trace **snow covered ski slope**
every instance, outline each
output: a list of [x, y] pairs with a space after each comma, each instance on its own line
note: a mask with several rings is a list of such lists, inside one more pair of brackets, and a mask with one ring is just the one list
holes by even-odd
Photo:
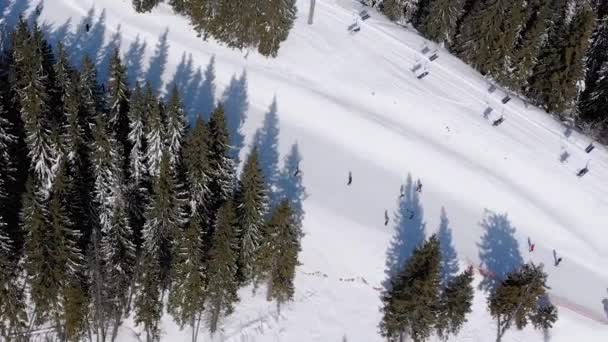
[[[537, 331], [508, 332], [503, 341], [608, 341], [608, 151], [600, 145], [588, 155], [584, 150], [590, 139], [568, 131], [548, 115], [515, 97], [503, 105], [504, 90], [489, 91], [491, 84], [473, 70], [408, 29], [397, 26], [373, 11], [355, 35], [347, 32], [361, 6], [351, 0], [318, 0], [314, 24], [307, 25], [308, 0], [299, 0], [299, 19], [276, 59], [265, 59], [253, 52], [231, 50], [212, 42], [202, 42], [184, 19], [174, 15], [168, 6], [161, 6], [149, 14], [135, 14], [130, 0], [46, 0], [39, 19], [54, 41], [60, 40], [96, 57], [100, 68], [106, 68], [113, 46], [121, 46], [133, 80], [148, 78], [160, 92], [174, 81], [187, 90], [189, 107], [205, 113], [212, 104], [201, 95], [212, 90], [218, 100], [228, 93], [235, 116], [246, 120], [241, 130], [244, 136], [243, 156], [275, 99], [279, 123], [279, 152], [283, 157], [296, 141], [302, 156], [301, 167], [307, 191], [305, 233], [294, 302], [279, 312], [261, 296], [242, 290], [242, 301], [216, 337], [203, 336], [204, 341], [341, 341], [344, 336], [350, 341], [381, 341], [377, 328], [380, 317], [379, 290], [386, 278], [385, 265], [391, 245], [407, 244], [438, 231], [441, 211], [444, 207], [462, 268], [471, 263], [502, 274], [523, 260], [546, 264], [553, 301], [559, 305], [560, 319], [548, 337]], [[456, 341], [493, 341], [496, 327], [485, 310], [485, 292], [476, 293], [474, 312]], [[410, 204], [399, 203], [399, 189], [410, 174], [425, 184], [414, 221], [402, 223], [400, 209]], [[18, 13], [37, 5], [24, 0], [0, 0], [6, 24], [15, 23]], [[180, 331], [168, 315], [162, 325], [164, 341], [188, 340], [189, 331]], [[120, 341], [136, 341], [139, 330], [129, 320], [121, 333]], [[431, 51], [438, 49], [439, 58], [431, 62], [422, 51], [426, 43]], [[564, 259], [558, 268], [554, 266], [553, 249]], [[575, 174], [588, 163], [590, 172], [580, 179]], [[527, 238], [537, 244], [534, 253], [528, 253]], [[391, 222], [384, 227], [384, 211], [388, 209]], [[234, 94], [247, 96], [246, 102], [234, 101]], [[491, 124], [503, 114], [505, 121], [497, 127]], [[353, 175], [352, 186], [346, 186], [349, 169]], [[419, 80], [417, 76], [426, 69], [429, 75]], [[215, 55], [214, 71], [207, 66]]]

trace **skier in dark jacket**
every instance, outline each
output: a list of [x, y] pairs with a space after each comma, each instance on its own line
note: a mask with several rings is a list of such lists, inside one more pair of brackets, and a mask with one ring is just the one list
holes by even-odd
[[386, 209], [384, 215], [385, 216], [385, 220], [384, 225], [387, 226], [390, 220], [388, 215], [388, 211]]
[[352, 173], [350, 170], [349, 172], [347, 185], [349, 185], [349, 187], [352, 183]]

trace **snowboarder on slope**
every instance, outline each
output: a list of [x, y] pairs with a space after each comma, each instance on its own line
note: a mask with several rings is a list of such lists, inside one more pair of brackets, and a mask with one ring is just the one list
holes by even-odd
[[352, 183], [352, 172], [350, 171], [349, 170], [348, 179], [347, 185], [350, 186]]

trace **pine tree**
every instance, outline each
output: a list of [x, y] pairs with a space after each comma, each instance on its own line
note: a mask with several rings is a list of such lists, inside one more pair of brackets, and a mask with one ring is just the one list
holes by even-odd
[[151, 177], [155, 177], [159, 175], [161, 161], [163, 154], [165, 134], [165, 128], [163, 122], [161, 110], [160, 106], [155, 96], [151, 85], [148, 83], [146, 87], [145, 104], [146, 102], [147, 118], [145, 127], [146, 129], [146, 151], [145, 156], [147, 164], [147, 172]]
[[203, 119], [199, 117], [196, 122], [194, 127], [187, 137], [183, 152], [184, 156], [184, 162], [186, 169], [186, 182], [190, 197], [191, 210], [195, 210], [195, 208], [201, 208], [204, 214], [208, 213], [209, 206], [211, 199], [209, 185], [210, 187], [210, 173], [208, 157], [208, 137], [207, 126]]
[[510, 67], [511, 71], [508, 76], [503, 78], [504, 82], [513, 89], [518, 90], [522, 89], [527, 92], [527, 82], [532, 75], [533, 70], [538, 60], [537, 59], [546, 41], [553, 9], [551, 1], [536, 0], [528, 3], [527, 10], [528, 8], [527, 23], [520, 35], [519, 43], [516, 45]]
[[169, 0], [169, 3], [172, 7], [176, 13], [185, 14], [186, 14], [186, 12], [187, 6], [190, 1], [186, 0]]
[[578, 91], [576, 85], [584, 76], [584, 64], [583, 57], [588, 46], [590, 37], [594, 27], [593, 12], [588, 4], [582, 3], [577, 6], [575, 14], [570, 23], [566, 23], [563, 19], [555, 23], [549, 35], [548, 44], [543, 50], [530, 81], [531, 87], [531, 95], [536, 101], [540, 105], [550, 112], [561, 113], [568, 111], [573, 108]]
[[608, 129], [608, 61], [606, 61], [603, 67], [598, 74], [598, 79], [593, 87], [594, 90], [588, 95], [580, 105], [581, 109], [581, 118], [594, 124], [596, 129], [601, 133], [605, 133]]
[[160, 265], [157, 254], [155, 250], [144, 249], [141, 264], [141, 273], [139, 279], [137, 292], [134, 303], [135, 321], [137, 325], [143, 325], [146, 332], [146, 342], [158, 341], [160, 332], [158, 326], [161, 318], [163, 305], [161, 300]]
[[256, 272], [255, 267], [256, 262], [255, 258], [262, 239], [262, 232], [267, 208], [268, 196], [264, 178], [259, 161], [257, 149], [254, 147], [245, 163], [239, 184], [236, 198], [238, 225], [239, 252], [238, 261], [238, 278], [241, 283], [248, 283]]
[[149, 12], [157, 6], [161, 1], [162, 0], [133, 0], [133, 5], [136, 11], [141, 13], [144, 12]]
[[213, 20], [217, 11], [219, 3], [213, 0], [189, 0], [186, 6], [188, 12], [194, 28], [200, 35], [204, 35], [205, 39], [209, 36], [210, 31], [213, 29], [212, 25], [216, 24], [217, 26], [217, 21]]
[[56, 148], [53, 144], [49, 109], [48, 104], [49, 99], [46, 87], [46, 76], [43, 69], [43, 58], [41, 49], [36, 40], [29, 31], [26, 23], [22, 18], [13, 37], [13, 61], [11, 79], [16, 88], [21, 108], [21, 114], [26, 134], [26, 140], [31, 169], [39, 181], [35, 184], [39, 184], [47, 195], [52, 184], [56, 169], [58, 154]]
[[385, 0], [382, 2], [383, 6], [382, 8], [385, 15], [386, 14], [389, 19], [393, 21], [399, 21], [403, 18], [404, 14], [405, 6], [403, 0]]
[[109, 317], [113, 320], [112, 341], [116, 339], [118, 328], [127, 310], [129, 290], [134, 272], [135, 262], [135, 246], [132, 240], [132, 232], [130, 227], [126, 210], [126, 204], [124, 200], [120, 185], [116, 185], [114, 192], [114, 206], [109, 226], [103, 228], [100, 249], [103, 262], [103, 278], [106, 284], [104, 293]]
[[470, 269], [451, 279], [443, 290], [440, 299], [438, 314], [438, 319], [436, 327], [438, 335], [446, 341], [449, 335], [457, 335], [466, 321], [466, 315], [471, 312], [472, 303], [474, 295], [474, 290], [472, 284], [474, 279], [472, 269]]
[[401, 341], [406, 335], [415, 342], [419, 342], [428, 339], [437, 320], [437, 309], [439, 302], [440, 274], [440, 261], [441, 257], [439, 240], [433, 235], [425, 244], [415, 250], [404, 269], [391, 282], [391, 289], [382, 295], [383, 306], [382, 310], [383, 316], [380, 326], [381, 334], [390, 341]]
[[579, 104], [580, 118], [591, 123], [601, 117], [601, 112], [591, 110], [589, 102], [595, 102], [590, 99], [591, 95], [597, 92], [598, 80], [604, 75], [602, 68], [608, 60], [608, 56], [605, 51], [608, 51], [608, 15], [599, 22], [598, 26], [593, 35], [591, 44], [586, 56], [586, 67], [585, 88], [579, 100]]
[[129, 221], [133, 231], [133, 240], [138, 249], [143, 241], [141, 235], [144, 223], [144, 213], [147, 201], [148, 193], [149, 177], [147, 173], [147, 165], [145, 157], [147, 143], [145, 133], [146, 119], [147, 111], [145, 99], [138, 82], [130, 99], [129, 122], [130, 129], [128, 137], [131, 147], [129, 162], [129, 177], [127, 181], [127, 202], [129, 214]]
[[122, 171], [125, 176], [128, 176], [129, 167], [129, 154], [131, 149], [130, 142], [128, 138], [129, 132], [129, 103], [130, 93], [128, 86], [126, 69], [121, 60], [118, 48], [116, 48], [113, 53], [110, 64], [108, 88], [109, 127], [120, 147], [119, 151], [121, 155]]
[[13, 180], [15, 170], [12, 159], [8, 153], [10, 144], [15, 143], [16, 137], [10, 133], [9, 121], [4, 118], [5, 113], [2, 102], [2, 98], [0, 96], [0, 337], [9, 340], [8, 336], [17, 332], [25, 327], [26, 318], [25, 311], [25, 304], [22, 286], [18, 278], [19, 270], [14, 245], [10, 238], [9, 227], [5, 216], [10, 208], [6, 202], [9, 197], [7, 191], [7, 182]]
[[426, 37], [437, 42], [450, 47], [454, 41], [456, 34], [458, 20], [463, 11], [464, 4], [464, 0], [437, 0], [432, 2], [429, 7], [429, 14], [424, 26], [423, 31]]
[[240, 49], [255, 47], [259, 41], [257, 30], [258, 12], [258, 2], [246, 0], [235, 0], [231, 1], [220, 1], [217, 12], [211, 27], [214, 37], [225, 43], [230, 47]]
[[176, 169], [181, 160], [181, 151], [185, 132], [186, 120], [180, 95], [176, 86], [174, 86], [172, 92], [166, 112], [167, 118], [165, 141], [165, 145], [168, 151], [171, 167]]
[[213, 236], [213, 244], [209, 256], [207, 296], [207, 321], [209, 329], [212, 334], [216, 332], [220, 322], [223, 317], [232, 313], [234, 304], [238, 301], [237, 291], [238, 287], [236, 276], [237, 268], [236, 264], [237, 260], [237, 256], [235, 252], [236, 238], [235, 234], [236, 224], [236, 218], [231, 200], [227, 200], [219, 209]]
[[420, 29], [424, 26], [429, 16], [430, 5], [433, 0], [405, 0], [404, 5], [405, 16], [407, 21], [412, 23], [415, 28]]
[[296, 15], [297, 10], [295, 0], [268, 0], [261, 2], [261, 15], [258, 19], [257, 28], [259, 39], [258, 52], [264, 56], [269, 56], [276, 57], [281, 43], [286, 40], [293, 25]]
[[228, 199], [232, 197], [234, 185], [234, 166], [233, 161], [229, 158], [230, 148], [229, 142], [230, 140], [223, 108], [220, 103], [212, 114], [211, 118], [208, 125], [209, 126], [208, 135], [209, 133], [208, 144], [209, 152], [208, 156], [209, 164], [209, 174], [211, 178], [209, 186], [211, 193], [212, 202], [209, 209], [214, 212]]
[[160, 277], [158, 280], [163, 290], [169, 285], [170, 268], [172, 260], [174, 245], [185, 216], [183, 210], [179, 188], [175, 173], [171, 168], [168, 152], [163, 152], [161, 160], [160, 171], [158, 175], [154, 180], [153, 191], [150, 199], [150, 203], [146, 211], [145, 216], [146, 221], [143, 229], [144, 249], [157, 259], [157, 264], [159, 268], [158, 273]]
[[206, 298], [207, 282], [203, 242], [202, 238], [205, 232], [204, 227], [204, 221], [195, 209], [184, 232], [179, 238], [176, 246], [175, 255], [173, 266], [173, 282], [169, 299], [168, 310], [181, 327], [187, 324], [192, 328], [192, 341], [196, 342], [198, 335]]
[[301, 249], [300, 244], [300, 231], [294, 220], [294, 215], [287, 200], [283, 200], [276, 209], [266, 227], [264, 237], [263, 245], [260, 249], [258, 260], [259, 273], [263, 277], [267, 277], [268, 283], [267, 299], [270, 301], [276, 299], [278, 309], [284, 303], [293, 299], [294, 291], [294, 287], [295, 269], [298, 264], [298, 254]]
[[493, 293], [491, 293], [488, 299], [488, 303], [491, 315], [497, 320], [497, 342], [500, 342], [505, 333], [511, 326], [514, 322], [517, 329], [523, 329], [531, 320], [537, 328], [538, 327], [550, 328], [557, 319], [557, 312], [554, 306], [550, 304], [539, 305], [540, 300], [546, 297], [546, 287], [547, 275], [544, 271], [542, 265], [538, 266], [531, 264], [524, 264], [519, 270], [509, 273], [507, 277]]
[[500, 77], [509, 64], [511, 58], [510, 53], [514, 47], [524, 21], [523, 2], [518, 0], [514, 3], [509, 0], [483, 0], [475, 3], [471, 13], [464, 18], [457, 40], [457, 49], [464, 60], [482, 72], [482, 74], [489, 73], [496, 77]]
[[23, 219], [23, 227], [27, 231], [25, 265], [28, 276], [29, 291], [32, 302], [35, 306], [34, 314], [38, 323], [43, 322], [47, 319], [58, 320], [62, 313], [62, 302], [63, 292], [74, 278], [78, 276], [83, 259], [77, 245], [78, 237], [74, 229], [67, 210], [69, 182], [65, 162], [61, 162], [58, 173], [52, 188], [50, 197], [47, 201], [43, 200], [43, 195], [35, 192], [35, 188], [30, 181]]

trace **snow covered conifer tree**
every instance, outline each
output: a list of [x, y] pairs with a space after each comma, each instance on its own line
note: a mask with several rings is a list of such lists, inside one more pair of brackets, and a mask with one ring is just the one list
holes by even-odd
[[382, 310], [383, 316], [380, 326], [381, 335], [392, 341], [400, 341], [406, 336], [417, 342], [428, 339], [437, 321], [437, 309], [439, 302], [440, 276], [440, 261], [441, 257], [439, 240], [433, 235], [429, 240], [415, 250], [404, 269], [391, 281], [391, 289], [382, 295], [383, 306]]
[[464, 4], [464, 0], [436, 0], [431, 3], [429, 9], [429, 14], [425, 22], [423, 29], [423, 31], [428, 38], [449, 47], [454, 41], [457, 29], [457, 23], [459, 18], [463, 11]]
[[223, 317], [233, 312], [233, 306], [238, 300], [237, 292], [238, 288], [238, 284], [236, 279], [237, 265], [237, 256], [235, 252], [236, 238], [235, 234], [236, 224], [236, 220], [232, 200], [226, 200], [218, 211], [215, 229], [214, 229], [212, 246], [209, 257], [207, 297], [207, 321], [209, 329], [212, 334], [216, 332], [220, 322]]
[[286, 40], [293, 25], [296, 15], [297, 10], [295, 0], [268, 0], [260, 3], [262, 15], [257, 18], [257, 28], [259, 39], [258, 52], [264, 56], [269, 56], [276, 57], [281, 43]]
[[474, 279], [472, 269], [466, 271], [449, 280], [449, 281], [442, 291], [439, 306], [437, 323], [436, 328], [438, 335], [446, 340], [449, 335], [457, 335], [463, 324], [467, 321], [465, 316], [471, 312], [472, 303], [474, 295], [474, 290], [472, 284]]
[[194, 210], [184, 232], [179, 237], [175, 248], [173, 263], [173, 283], [169, 297], [168, 310], [180, 326], [189, 325], [193, 331], [192, 334], [192, 341], [196, 342], [201, 322], [206, 298], [207, 282], [203, 240], [204, 230], [204, 221], [199, 214], [197, 210]]
[[268, 202], [268, 196], [265, 182], [261, 167], [259, 163], [257, 148], [255, 146], [251, 151], [245, 163], [239, 184], [236, 196], [236, 208], [238, 219], [238, 228], [237, 233], [239, 246], [238, 267], [238, 281], [244, 284], [250, 281], [256, 272], [255, 268], [257, 252], [261, 242]]
[[208, 125], [208, 133], [209, 137], [208, 142], [209, 153], [208, 156], [211, 180], [210, 183], [210, 189], [213, 203], [211, 203], [210, 210], [213, 212], [217, 211], [222, 204], [228, 199], [232, 197], [234, 186], [234, 164], [230, 157], [229, 133], [226, 124], [226, 120], [223, 107], [220, 103], [212, 114], [211, 118]]
[[262, 278], [267, 278], [268, 289], [267, 290], [267, 300], [276, 300], [278, 309], [284, 303], [292, 299], [294, 294], [294, 287], [295, 269], [298, 264], [298, 254], [300, 251], [300, 229], [295, 225], [293, 212], [290, 207], [288, 200], [283, 200], [276, 209], [266, 227], [263, 242], [259, 252], [259, 273]]
[[165, 134], [165, 128], [163, 122], [159, 103], [155, 96], [151, 85], [148, 83], [146, 87], [146, 91], [145, 100], [147, 112], [146, 132], [146, 152], [145, 156], [147, 164], [147, 172], [151, 177], [155, 177], [159, 175], [161, 161], [163, 154]]
[[134, 302], [135, 319], [136, 325], [143, 325], [146, 333], [146, 342], [151, 342], [159, 340], [159, 325], [162, 313], [163, 304], [161, 300], [160, 267], [159, 261], [155, 250], [144, 249], [141, 264], [141, 268], [137, 290]]
[[132, 280], [135, 264], [135, 246], [132, 240], [132, 232], [130, 227], [126, 210], [126, 204], [122, 192], [120, 184], [117, 184], [114, 189], [114, 206], [109, 226], [103, 228], [100, 250], [103, 261], [103, 277], [106, 284], [105, 289], [105, 299], [107, 302], [107, 313], [112, 322], [112, 341], [116, 339], [118, 329], [127, 309], [129, 290]]
[[[403, 19], [405, 7], [404, 0], [385, 0], [382, 2], [383, 6], [383, 11], [391, 21], [400, 21], [402, 17]], [[416, 1], [418, 0], [413, 0]]]
[[586, 60], [586, 69], [585, 88], [580, 98], [579, 106], [580, 116], [583, 120], [592, 122], [601, 118], [601, 112], [591, 110], [590, 103], [598, 100], [590, 100], [591, 95], [598, 93], [597, 89], [599, 79], [605, 75], [603, 67], [608, 61], [608, 57], [605, 52], [608, 51], [608, 15], [599, 21], [598, 26], [593, 35], [591, 44], [587, 53]]
[[170, 164], [170, 160], [167, 152], [162, 152], [160, 171], [158, 175], [153, 181], [153, 189], [149, 204], [145, 214], [146, 221], [143, 230], [143, 246], [147, 253], [153, 253], [153, 255], [158, 261], [160, 281], [163, 291], [169, 284], [169, 278], [174, 246], [181, 226], [185, 217], [184, 210], [178, 183], [175, 173], [171, 168]]
[[186, 122], [182, 101], [177, 86], [173, 86], [171, 96], [166, 111], [167, 122], [166, 125], [165, 144], [170, 160], [171, 167], [175, 169], [181, 161], [182, 147], [185, 131]]
[[498, 328], [497, 333], [497, 342], [500, 342], [506, 331], [514, 324], [519, 329], [523, 329], [530, 321], [538, 328], [549, 329], [557, 320], [557, 309], [550, 303], [542, 303], [542, 299], [546, 297], [546, 287], [547, 275], [544, 271], [542, 265], [538, 266], [531, 264], [526, 264], [518, 270], [509, 273], [494, 292], [489, 295], [488, 304], [491, 314], [497, 321]]
[[186, 177], [187, 189], [189, 189], [189, 199], [191, 206], [191, 211], [197, 210], [199, 207], [205, 217], [207, 215], [211, 199], [209, 186], [210, 178], [210, 173], [208, 157], [208, 146], [207, 135], [208, 133], [206, 124], [200, 116], [196, 122], [194, 127], [187, 137], [183, 152], [184, 156], [184, 162], [186, 169]]
[[128, 118], [130, 92], [127, 83], [128, 83], [126, 69], [121, 60], [118, 48], [116, 48], [113, 53], [110, 64], [108, 88], [109, 128], [120, 146], [121, 160], [123, 164], [122, 169], [123, 174], [128, 175], [128, 159], [131, 147], [128, 137], [129, 133], [129, 116]]
[[16, 88], [21, 108], [21, 113], [26, 135], [25, 139], [28, 149], [28, 155], [31, 168], [38, 180], [35, 184], [39, 185], [44, 192], [40, 193], [47, 196], [52, 184], [57, 165], [58, 153], [53, 143], [49, 109], [48, 104], [49, 98], [46, 87], [46, 76], [43, 70], [43, 57], [41, 53], [41, 47], [37, 46], [37, 42], [29, 31], [27, 24], [22, 18], [13, 37], [13, 64], [11, 70], [11, 79]]

